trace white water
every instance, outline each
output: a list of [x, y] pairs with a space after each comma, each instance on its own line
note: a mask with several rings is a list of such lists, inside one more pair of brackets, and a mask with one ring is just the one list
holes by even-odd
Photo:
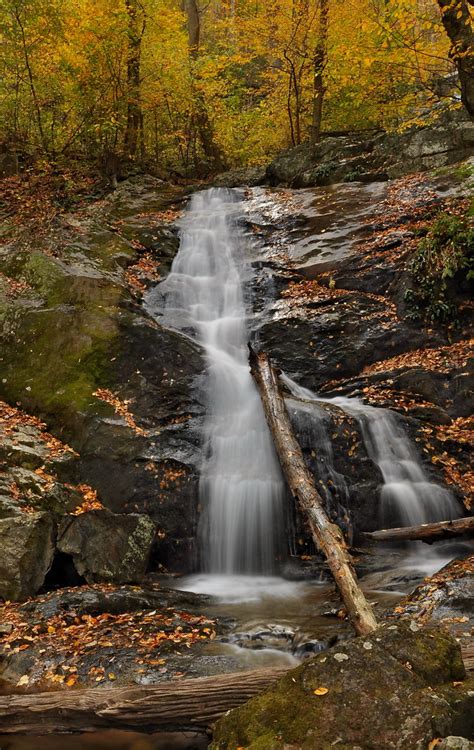
[[421, 463], [414, 445], [400, 423], [395, 413], [387, 409], [365, 405], [360, 399], [343, 397], [323, 398], [300, 386], [285, 375], [284, 382], [294, 396], [317, 406], [318, 402], [329, 403], [339, 407], [358, 421], [367, 453], [380, 470], [383, 480], [380, 493], [381, 505], [379, 519], [381, 526], [406, 526], [451, 519], [459, 515], [455, 499], [448, 490], [431, 481]]
[[252, 270], [244, 255], [245, 240], [235, 221], [241, 214], [236, 192], [220, 189], [212, 189], [193, 195], [182, 223], [181, 242], [168, 279], [159, 287], [165, 298], [165, 318], [197, 339], [204, 347], [207, 363], [205, 388], [207, 405], [204, 432], [204, 458], [200, 481], [200, 503], [203, 510], [199, 530], [202, 568], [208, 573], [231, 574], [271, 574], [283, 543], [283, 502], [284, 486], [257, 390], [249, 371], [248, 360], [246, 314], [243, 286], [250, 278]]

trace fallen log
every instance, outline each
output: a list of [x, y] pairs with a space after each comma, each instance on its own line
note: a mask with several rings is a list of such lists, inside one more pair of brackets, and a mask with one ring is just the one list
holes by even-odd
[[227, 711], [245, 702], [266, 688], [285, 673], [287, 669], [276, 668], [256, 671], [234, 673], [202, 678], [173, 680], [155, 685], [93, 688], [4, 696], [0, 696], [0, 734], [40, 734], [74, 732], [89, 732], [104, 729], [124, 729], [145, 731], [199, 729], [204, 730]]
[[371, 607], [359, 586], [349, 553], [342, 533], [338, 526], [330, 521], [325, 510], [324, 502], [316, 489], [313, 478], [306, 465], [301, 448], [294, 434], [275, 370], [264, 352], [255, 353], [249, 345], [251, 372], [260, 393], [267, 422], [272, 435], [281, 466], [290, 490], [301, 510], [307, 517], [315, 543], [324, 555], [346, 608], [350, 620], [357, 634], [366, 635], [378, 627]]
[[369, 539], [376, 541], [422, 541], [429, 544], [441, 540], [449, 539], [455, 536], [474, 536], [474, 517], [468, 517], [459, 519], [446, 521], [429, 523], [416, 526], [391, 528], [378, 530], [373, 532], [363, 532], [364, 536]]

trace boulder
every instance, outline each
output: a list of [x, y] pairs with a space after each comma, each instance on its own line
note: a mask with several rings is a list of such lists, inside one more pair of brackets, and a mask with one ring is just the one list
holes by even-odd
[[35, 594], [41, 587], [52, 562], [54, 553], [54, 543], [55, 529], [51, 514], [44, 512], [29, 514], [25, 513], [0, 520], [0, 597], [5, 599], [22, 600]]
[[369, 636], [340, 643], [288, 673], [272, 687], [220, 719], [216, 724], [212, 749], [217, 750], [244, 747], [248, 750], [281, 750], [327, 750], [337, 742], [338, 748], [374, 750], [384, 747], [425, 749], [433, 738], [448, 735], [459, 719], [454, 688], [438, 692], [438, 684], [464, 680], [465, 672], [458, 643], [450, 635], [433, 627], [420, 628], [413, 622], [406, 621], [395, 626], [385, 624]]
[[474, 123], [462, 109], [442, 114], [435, 122], [425, 126], [415, 126], [402, 133], [362, 134], [348, 134], [344, 136], [323, 138], [314, 151], [306, 142], [279, 154], [267, 168], [266, 176], [271, 185], [285, 184], [294, 187], [306, 187], [356, 181], [375, 181], [402, 176], [415, 170], [434, 169], [458, 162], [471, 156], [474, 148]]
[[225, 187], [230, 188], [244, 186], [252, 187], [264, 184], [266, 180], [266, 171], [264, 166], [256, 166], [238, 169], [233, 169], [218, 175], [212, 180], [212, 185], [216, 187]]
[[65, 518], [59, 527], [57, 547], [59, 551], [72, 556], [76, 570], [88, 583], [99, 582], [127, 583], [140, 581], [145, 574], [155, 534], [155, 523], [145, 514], [116, 514], [104, 509]]
[[436, 746], [437, 750], [474, 750], [474, 743], [463, 737], [455, 736], [449, 736], [445, 738]]

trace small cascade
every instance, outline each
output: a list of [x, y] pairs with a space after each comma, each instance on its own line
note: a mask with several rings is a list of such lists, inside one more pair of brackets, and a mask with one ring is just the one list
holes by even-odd
[[380, 524], [385, 527], [414, 525], [450, 519], [458, 516], [455, 498], [448, 490], [430, 480], [419, 459], [416, 448], [406, 433], [396, 414], [392, 410], [365, 405], [360, 399], [343, 397], [328, 398], [320, 397], [296, 383], [287, 376], [283, 376], [284, 383], [295, 398], [315, 407], [321, 403], [328, 403], [338, 407], [357, 420], [368, 455], [380, 470], [383, 480], [381, 491], [381, 509]]
[[284, 512], [283, 508], [284, 486], [258, 392], [249, 371], [247, 343], [246, 310], [242, 285], [251, 273], [251, 267], [242, 256], [243, 238], [236, 223], [241, 211], [236, 192], [223, 189], [211, 189], [194, 195], [182, 223], [181, 242], [168, 279], [159, 286], [165, 302], [164, 322], [196, 338], [204, 347], [207, 363], [205, 390], [207, 406], [204, 433], [204, 458], [200, 481], [200, 502], [203, 509], [199, 530], [202, 567], [206, 572], [224, 574], [268, 574], [273, 572], [276, 559], [284, 547]]

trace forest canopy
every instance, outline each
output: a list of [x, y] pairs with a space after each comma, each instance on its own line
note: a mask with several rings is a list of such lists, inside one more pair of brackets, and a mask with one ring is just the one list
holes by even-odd
[[[311, 139], [317, 140], [321, 132], [401, 128], [429, 120], [441, 107], [460, 107], [460, 94], [456, 82], [455, 56], [443, 23], [440, 5], [432, 0], [182, 0], [42, 0], [3, 0], [0, 11], [3, 51], [0, 89], [1, 141], [10, 148], [48, 160], [69, 156], [99, 160], [109, 152], [123, 154], [133, 160], [150, 161], [181, 174], [202, 174], [235, 165], [262, 163], [280, 149]], [[468, 3], [454, 0], [447, 9], [456, 13], [465, 25], [471, 22]]]

